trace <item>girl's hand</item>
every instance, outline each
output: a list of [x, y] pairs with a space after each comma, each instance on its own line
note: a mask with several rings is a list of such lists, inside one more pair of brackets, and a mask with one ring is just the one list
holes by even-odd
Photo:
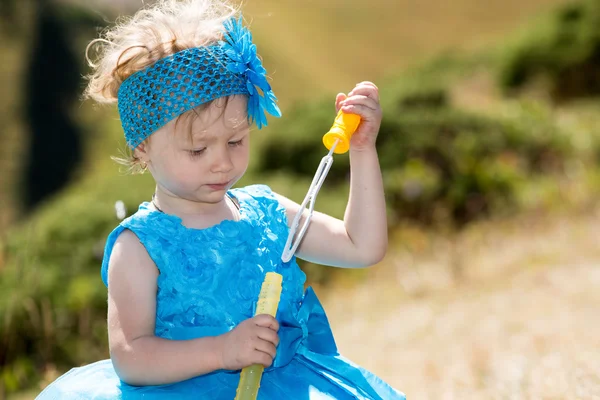
[[360, 82], [347, 96], [341, 93], [336, 96], [336, 112], [339, 112], [340, 108], [346, 113], [360, 115], [362, 119], [357, 131], [353, 135], [351, 141], [351, 149], [362, 150], [374, 147], [381, 123], [382, 117], [382, 112], [379, 100], [379, 94], [377, 86], [370, 82]]
[[276, 348], [279, 343], [279, 338], [277, 334], [279, 327], [278, 321], [270, 315], [262, 314], [246, 320], [242, 322], [231, 331], [222, 335], [221, 348], [221, 369], [232, 370], [238, 370], [254, 364], [261, 364], [265, 367], [269, 367], [272, 363], [276, 355]]

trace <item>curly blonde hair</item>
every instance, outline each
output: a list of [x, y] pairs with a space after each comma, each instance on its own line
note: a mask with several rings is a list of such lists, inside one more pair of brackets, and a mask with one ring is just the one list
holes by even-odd
[[[132, 16], [123, 19], [114, 26], [104, 31], [101, 37], [90, 42], [86, 50], [86, 58], [93, 72], [86, 77], [89, 81], [83, 97], [93, 99], [100, 103], [107, 104], [117, 102], [119, 87], [129, 76], [148, 67], [161, 59], [186, 49], [210, 45], [222, 39], [223, 33], [223, 22], [240, 13], [240, 8], [222, 0], [159, 0], [152, 5], [139, 11]], [[127, 149], [123, 157], [112, 157], [115, 161], [126, 166], [131, 173], [144, 173], [145, 167], [135, 155], [134, 151]], [[93, 49], [96, 55], [92, 58], [90, 54]], [[202, 105], [201, 109], [207, 107], [208, 103]], [[196, 108], [193, 112], [197, 113], [200, 109]]]

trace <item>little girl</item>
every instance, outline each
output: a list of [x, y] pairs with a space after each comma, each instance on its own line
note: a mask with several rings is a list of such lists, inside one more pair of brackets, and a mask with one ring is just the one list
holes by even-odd
[[[249, 160], [250, 124], [255, 123], [259, 129], [267, 124], [266, 115], [281, 116], [250, 34], [237, 10], [218, 0], [163, 0], [108, 32], [86, 92], [101, 102], [117, 102], [127, 144], [132, 149], [130, 166], [151, 172], [157, 186], [151, 201], [141, 204], [138, 211], [119, 225], [108, 237], [101, 273], [108, 290], [108, 330], [111, 359], [71, 370], [47, 387], [37, 399], [193, 399], [234, 400], [241, 369], [252, 364], [265, 365], [258, 399], [404, 399], [404, 395], [371, 373], [340, 356], [323, 309], [312, 289], [304, 290], [305, 275], [293, 259], [286, 263], [280, 261], [291, 222], [301, 206], [261, 185], [230, 189], [245, 173]], [[335, 108], [362, 116], [362, 122], [351, 141], [351, 190], [344, 221], [317, 212], [296, 254], [305, 260], [338, 267], [361, 268], [378, 262], [385, 254], [387, 243], [385, 204], [375, 142], [382, 116], [376, 85], [362, 81], [347, 95], [338, 94]], [[283, 288], [276, 319], [268, 315], [253, 316], [260, 287], [267, 271], [283, 275]]]

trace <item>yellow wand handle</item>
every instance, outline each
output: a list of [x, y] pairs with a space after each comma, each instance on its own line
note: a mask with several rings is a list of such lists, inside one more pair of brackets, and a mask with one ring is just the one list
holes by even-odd
[[323, 143], [329, 151], [337, 139], [339, 141], [334, 150], [334, 153], [339, 154], [345, 153], [349, 150], [351, 137], [357, 129], [362, 118], [356, 114], [349, 114], [345, 113], [340, 110], [337, 115], [330, 131], [323, 136]]
[[[282, 277], [279, 273], [268, 272], [262, 285], [258, 300], [255, 316], [262, 314], [268, 314], [275, 317], [276, 315], [282, 289]], [[264, 367], [264, 365], [256, 364], [243, 368], [242, 370], [236, 394], [235, 400], [256, 400]]]

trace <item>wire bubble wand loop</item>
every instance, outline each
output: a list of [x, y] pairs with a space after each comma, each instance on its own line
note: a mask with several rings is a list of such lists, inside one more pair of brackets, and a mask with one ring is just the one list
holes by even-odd
[[[315, 201], [325, 179], [333, 163], [332, 153], [343, 154], [349, 150], [351, 137], [359, 126], [361, 119], [359, 115], [342, 113], [341, 109], [337, 115], [331, 130], [323, 136], [323, 144], [330, 150], [326, 156], [322, 158], [306, 195], [291, 225], [288, 236], [281, 259], [284, 263], [289, 262], [295, 253], [303, 238], [308, 228], [314, 211]], [[296, 235], [302, 217], [307, 209], [308, 204], [308, 213], [304, 222], [298, 234]]]
[[[333, 163], [333, 159], [332, 155], [336, 146], [337, 146], [340, 140], [336, 138], [328, 154], [322, 158], [308, 191], [291, 225], [287, 240], [284, 249], [282, 256], [283, 263], [289, 262], [295, 253], [309, 225], [314, 211], [315, 201], [323, 183]], [[294, 238], [295, 234], [298, 229], [301, 219], [307, 209], [308, 204], [308, 214], [294, 242]]]

